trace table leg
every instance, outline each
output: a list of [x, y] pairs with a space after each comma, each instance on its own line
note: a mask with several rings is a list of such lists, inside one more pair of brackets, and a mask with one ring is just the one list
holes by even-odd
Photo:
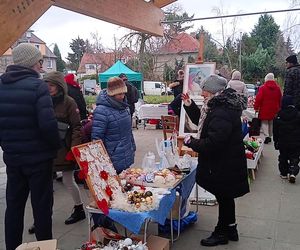
[[251, 169], [252, 177], [253, 180], [255, 180], [255, 169]]
[[88, 221], [88, 241], [91, 241], [91, 216], [89, 212], [90, 211], [87, 211]]
[[147, 233], [148, 225], [150, 221], [150, 219], [146, 219], [144, 227], [144, 242], [148, 241], [147, 240]]
[[171, 232], [171, 242], [173, 245], [174, 240], [173, 229], [173, 213], [171, 208], [170, 215], [170, 224], [171, 230], [170, 228]]
[[182, 202], [182, 198], [180, 194], [179, 199], [179, 205], [178, 218], [178, 222], [177, 233], [177, 237], [172, 241], [174, 241], [178, 240], [180, 235], [181, 217]]
[[198, 215], [199, 207], [199, 196], [198, 198], [199, 192], [198, 185], [196, 182], [195, 186], [196, 184], [196, 211]]

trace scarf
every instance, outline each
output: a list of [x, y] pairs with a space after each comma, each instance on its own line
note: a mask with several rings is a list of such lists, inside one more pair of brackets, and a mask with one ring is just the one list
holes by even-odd
[[208, 112], [210, 108], [209, 106], [208, 108], [208, 103], [213, 97], [218, 96], [221, 92], [222, 91], [218, 92], [210, 97], [209, 97], [205, 99], [204, 98], [204, 102], [200, 110], [200, 117], [199, 119], [198, 126], [197, 139], [200, 139], [200, 137], [203, 127], [204, 122], [206, 118]]

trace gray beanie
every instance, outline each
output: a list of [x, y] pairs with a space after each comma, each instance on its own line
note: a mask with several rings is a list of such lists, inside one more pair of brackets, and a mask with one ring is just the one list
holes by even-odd
[[22, 43], [20, 44], [12, 50], [12, 55], [14, 64], [30, 68], [31, 67], [37, 63], [37, 62], [43, 58], [41, 52], [36, 47], [31, 44], [27, 43]]
[[204, 90], [213, 94], [217, 94], [216, 93], [225, 89], [227, 85], [227, 80], [224, 78], [217, 75], [211, 75], [205, 79], [204, 80], [202, 83], [202, 90]]

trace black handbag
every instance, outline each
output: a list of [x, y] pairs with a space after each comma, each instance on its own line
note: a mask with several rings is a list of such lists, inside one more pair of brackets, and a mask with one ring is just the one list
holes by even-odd
[[58, 123], [57, 121], [59, 134], [61, 140], [65, 140], [66, 138], [66, 136], [70, 128], [70, 125], [66, 123], [58, 121]]
[[259, 136], [260, 134], [261, 125], [261, 121], [258, 117], [254, 117], [250, 123], [249, 121], [249, 136]]

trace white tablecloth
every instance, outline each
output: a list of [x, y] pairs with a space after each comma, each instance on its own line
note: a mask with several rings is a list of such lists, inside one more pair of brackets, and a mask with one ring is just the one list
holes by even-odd
[[164, 115], [168, 115], [168, 105], [162, 104], [144, 104], [140, 106], [137, 111], [138, 118], [142, 120], [143, 119], [161, 119], [161, 116]]

